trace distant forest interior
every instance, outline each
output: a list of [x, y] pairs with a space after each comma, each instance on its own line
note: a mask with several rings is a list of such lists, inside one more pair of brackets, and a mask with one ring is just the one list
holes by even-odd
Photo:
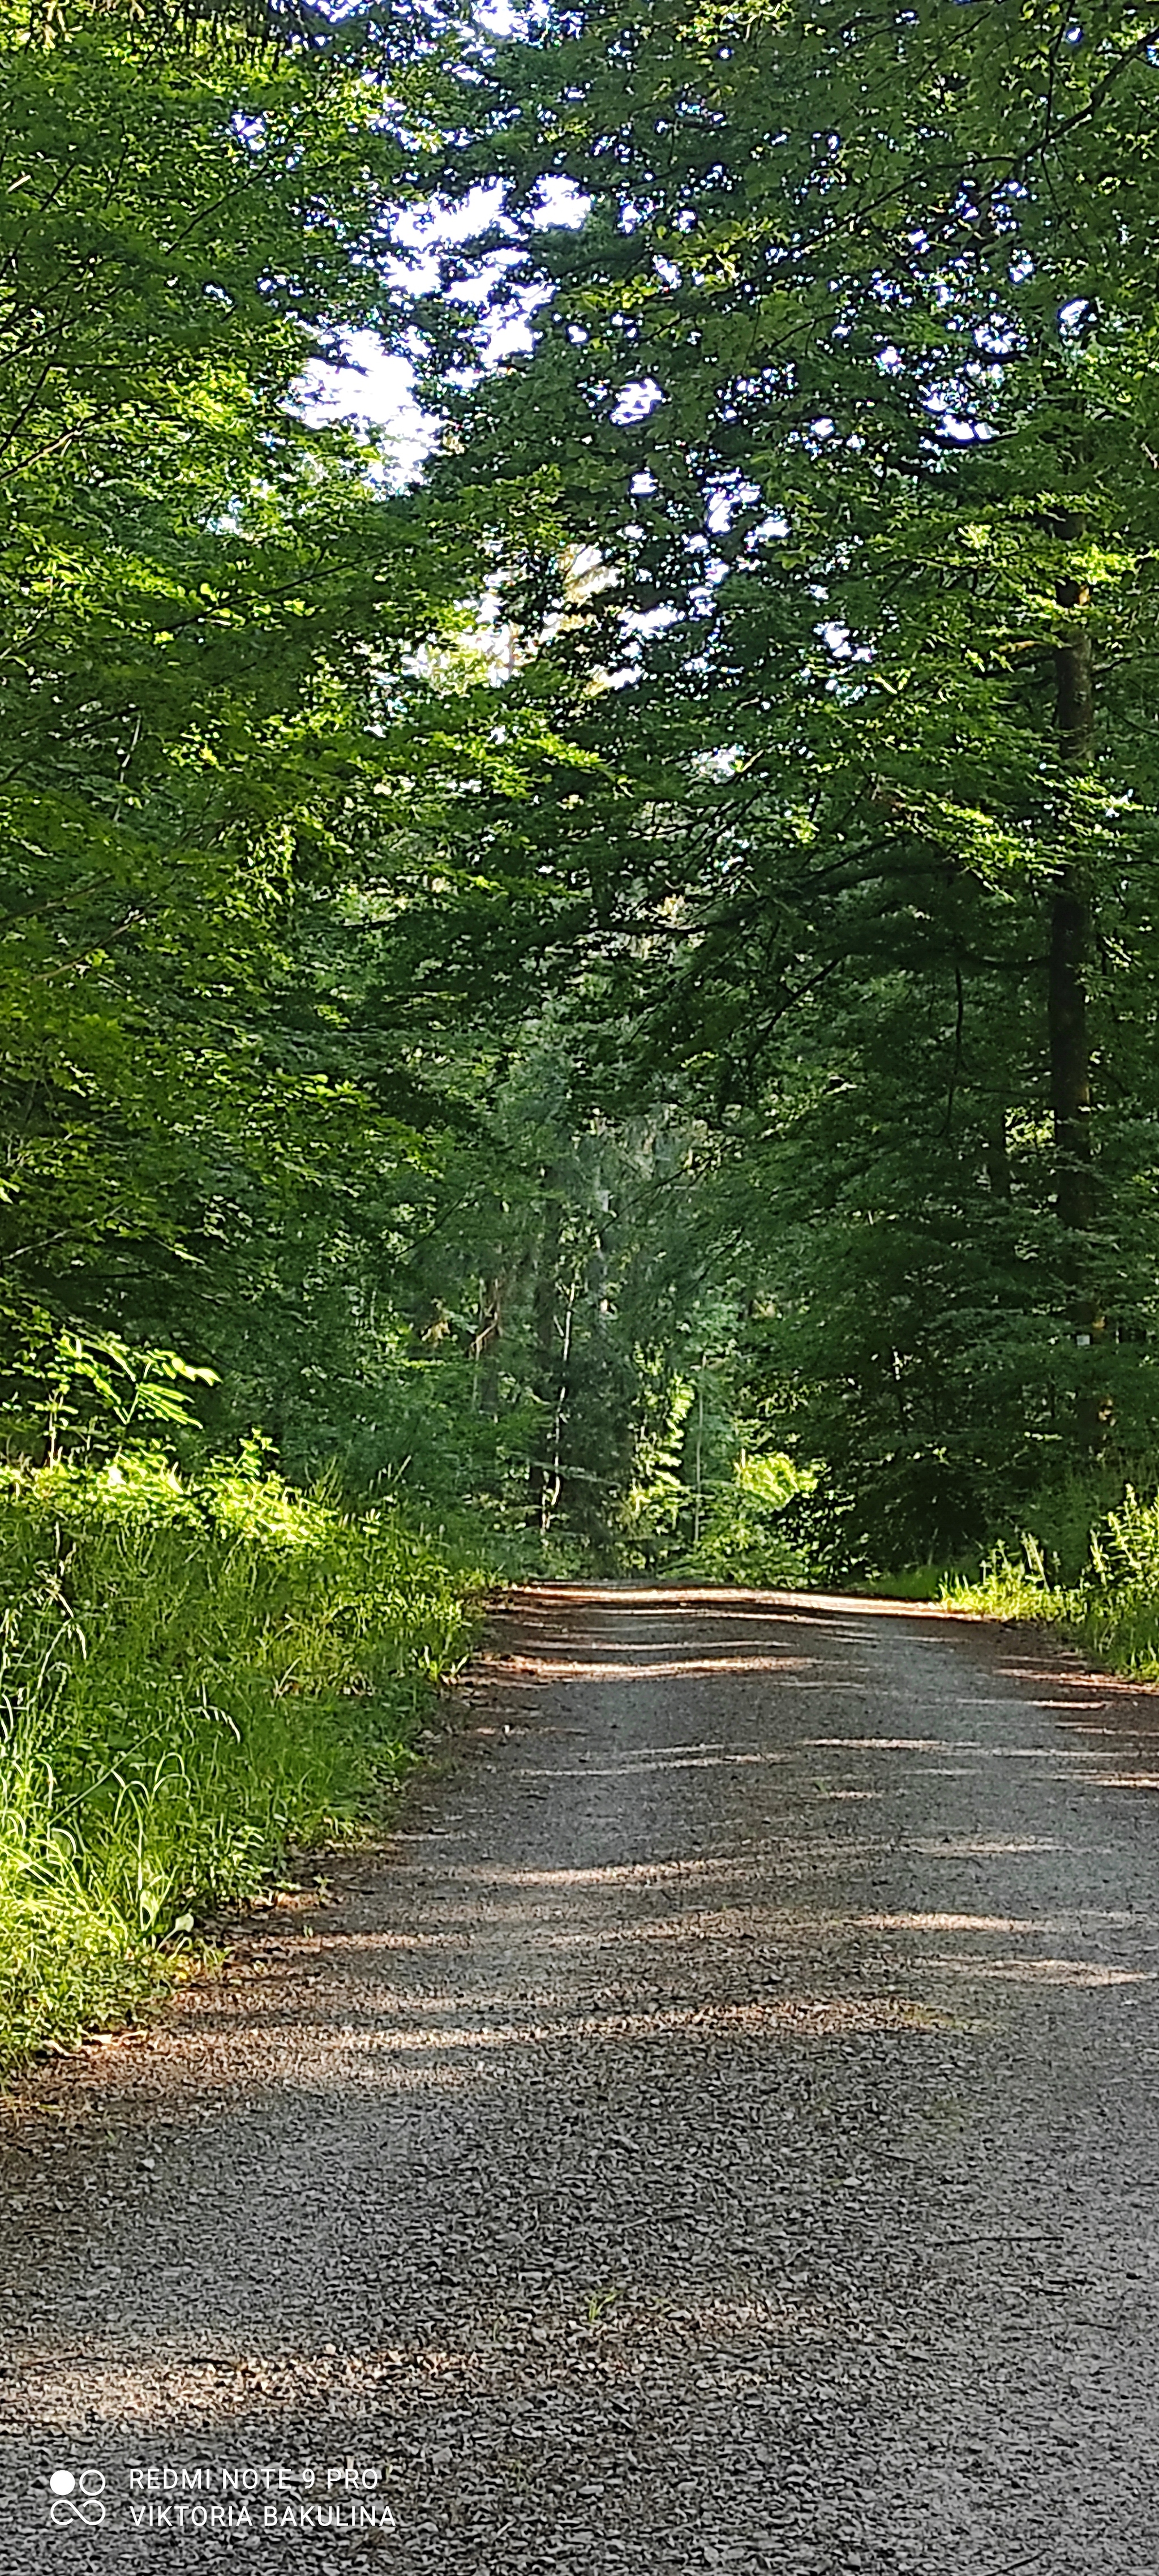
[[0, 1512], [8, 1762], [0, 1814], [0, 1898], [26, 2038], [47, 1976], [58, 2027], [152, 1938], [255, 1879], [288, 1840], [343, 1827], [406, 1761], [428, 1684], [462, 1659], [480, 1589], [506, 1573], [613, 1573], [937, 1591], [1095, 1620], [1128, 1595], [1127, 1657], [1159, 1650], [1159, 29], [1138, 6], [915, 0], [909, 7], [543, 0], [518, 8], [37, 0], [5, 11], [0, 219], [3, 1172], [0, 1187]]

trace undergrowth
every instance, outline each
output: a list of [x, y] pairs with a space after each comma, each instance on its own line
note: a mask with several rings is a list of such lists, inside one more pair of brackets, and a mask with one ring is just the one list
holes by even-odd
[[346, 1838], [372, 1819], [407, 1767], [431, 1686], [465, 1656], [483, 1576], [385, 1514], [346, 1512], [324, 1496], [295, 1494], [252, 1455], [185, 1479], [155, 1453], [126, 1452], [107, 1465], [0, 1469], [0, 2067], [128, 2010], [164, 1978], [166, 1957], [209, 1909], [250, 1899], [285, 1850]]
[[1090, 1531], [1085, 1565], [1074, 1580], [1066, 1581], [1050, 1568], [1043, 1546], [1032, 1533], [1023, 1536], [1020, 1558], [1000, 1547], [987, 1559], [978, 1582], [947, 1582], [942, 1596], [947, 1606], [981, 1615], [1034, 1620], [1058, 1625], [1115, 1671], [1145, 1679], [1159, 1678], [1159, 1496], [1144, 1502], [1129, 1486], [1120, 1508], [1107, 1512]]
[[707, 1510], [703, 1527], [674, 1568], [681, 1577], [717, 1584], [736, 1584], [775, 1589], [804, 1589], [811, 1579], [808, 1556], [786, 1536], [781, 1520], [786, 1506], [795, 1494], [809, 1491], [811, 1483], [785, 1456], [751, 1457], [742, 1452], [727, 1476], [706, 1487]]

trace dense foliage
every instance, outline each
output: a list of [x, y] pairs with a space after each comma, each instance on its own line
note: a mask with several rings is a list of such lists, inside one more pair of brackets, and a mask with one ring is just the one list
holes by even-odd
[[[1155, 630], [1156, 36], [1139, 8], [1112, 4], [1075, 17], [957, 0], [862, 15], [833, 7], [628, 14], [612, 1], [542, 12], [481, 62], [477, 132], [443, 172], [449, 188], [501, 171], [506, 195], [490, 235], [452, 261], [493, 277], [478, 343], [514, 297], [534, 308], [527, 347], [465, 385], [436, 489], [488, 512], [526, 662], [511, 693], [554, 693], [586, 762], [551, 811], [498, 840], [512, 878], [528, 857], [578, 904], [607, 1007], [632, 1016], [636, 1083], [674, 1078], [722, 1145], [746, 1305], [737, 1358], [751, 1405], [827, 1473], [805, 1517], [832, 1563], [853, 1566], [959, 1548], [1084, 1476], [1092, 1494], [1155, 1459]], [[600, 568], [577, 597], [576, 547]]]
[[[5, 1577], [5, 1765], [0, 1781], [1, 2046], [19, 2048], [124, 2003], [176, 1926], [250, 1890], [288, 1842], [345, 1831], [406, 1764], [425, 1688], [463, 1649], [473, 1568], [611, 1566], [771, 1583], [991, 1561], [986, 1602], [1053, 1612], [1136, 1664], [1156, 1655], [1154, 1513], [1132, 1496], [1159, 1476], [1159, 785], [1154, 718], [1159, 544], [1159, 36], [1131, 0], [1070, 14], [988, 0], [911, 0], [907, 7], [546, 0], [499, 32], [487, 11], [57, 1], [0, 15], [0, 903], [1, 1552]], [[388, 433], [323, 413], [307, 386], [361, 332], [413, 360], [432, 426], [426, 465], [406, 471]]]
[[[958, 1557], [1029, 1521], [1060, 1549], [1159, 1465], [1155, 834], [1157, 43], [1142, 11], [1116, 0], [1076, 18], [975, 0], [858, 11], [543, 5], [499, 35], [485, 14], [94, 8], [5, 18], [0, 328], [3, 1011], [0, 1398], [8, 1457], [50, 1467], [160, 1436], [195, 1477], [257, 1429], [291, 1478], [477, 1531], [507, 1560], [860, 1573]], [[434, 426], [427, 466], [407, 478], [381, 432], [324, 421], [303, 385], [359, 329], [414, 357]]]

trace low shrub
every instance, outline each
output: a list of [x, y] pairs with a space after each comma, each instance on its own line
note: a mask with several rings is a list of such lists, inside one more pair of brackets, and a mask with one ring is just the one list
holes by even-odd
[[742, 1452], [728, 1477], [715, 1480], [705, 1493], [707, 1509], [699, 1539], [681, 1557], [677, 1572], [712, 1583], [751, 1585], [762, 1588], [801, 1589], [810, 1581], [809, 1560], [803, 1549], [793, 1543], [782, 1524], [786, 1506], [811, 1483], [781, 1454], [754, 1457]]

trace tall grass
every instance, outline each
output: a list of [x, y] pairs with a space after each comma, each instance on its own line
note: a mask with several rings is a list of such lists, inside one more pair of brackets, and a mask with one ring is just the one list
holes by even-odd
[[471, 1602], [483, 1583], [388, 1516], [348, 1514], [326, 1499], [294, 1494], [250, 1457], [185, 1480], [159, 1456], [137, 1451], [103, 1466], [0, 1469], [0, 2064], [125, 2010], [158, 1978], [162, 1944], [208, 1908], [249, 1898], [285, 1850], [344, 1837], [373, 1816], [407, 1766], [432, 1683], [461, 1660], [469, 1645]]
[[1085, 1564], [1074, 1581], [1051, 1579], [1043, 1546], [1031, 1533], [1023, 1536], [1021, 1558], [1013, 1558], [1001, 1547], [986, 1561], [980, 1582], [948, 1582], [942, 1596], [948, 1606], [984, 1615], [1056, 1623], [1116, 1671], [1144, 1679], [1159, 1679], [1159, 1496], [1145, 1502], [1129, 1487], [1120, 1508], [1107, 1512], [1090, 1530]]

